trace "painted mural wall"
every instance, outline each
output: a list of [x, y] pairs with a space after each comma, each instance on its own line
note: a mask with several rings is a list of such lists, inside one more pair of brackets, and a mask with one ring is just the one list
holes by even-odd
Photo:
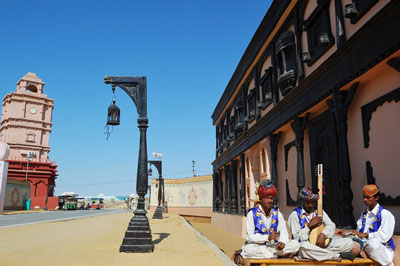
[[4, 209], [7, 210], [20, 210], [24, 209], [25, 200], [30, 198], [30, 186], [28, 183], [20, 181], [12, 180], [8, 179], [7, 182], [5, 197]]
[[[171, 212], [174, 208], [178, 214], [189, 215], [210, 216], [211, 212], [213, 191], [212, 178], [211, 174], [205, 176], [199, 176], [181, 179], [165, 179], [164, 183], [165, 189], [165, 205]], [[151, 192], [151, 207], [154, 208], [158, 205], [158, 179], [152, 179]]]

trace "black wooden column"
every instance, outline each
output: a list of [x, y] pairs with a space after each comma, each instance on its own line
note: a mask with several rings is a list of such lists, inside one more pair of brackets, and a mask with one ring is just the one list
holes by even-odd
[[[281, 131], [277, 134], [271, 134], [269, 137], [270, 141], [271, 159], [271, 179], [273, 184], [276, 188], [278, 191], [278, 184], [277, 169], [276, 165], [277, 161], [277, 145], [278, 143], [282, 132]], [[277, 196], [274, 202], [274, 208], [278, 207], [277, 206], [278, 198]]]
[[230, 193], [231, 203], [230, 201], [231, 208], [230, 213], [232, 214], [236, 214], [238, 213], [237, 202], [237, 160], [233, 160], [231, 161], [231, 165], [230, 178], [231, 176], [230, 183]]
[[225, 183], [224, 190], [224, 213], [228, 213], [229, 211], [229, 199], [228, 195], [229, 185], [229, 166], [227, 165], [225, 165], [224, 168]]
[[342, 203], [342, 213], [343, 211], [341, 226], [353, 228], [355, 227], [355, 218], [353, 214], [353, 208], [352, 204], [353, 194], [351, 187], [351, 173], [349, 155], [348, 149], [347, 132], [348, 131], [347, 120], [348, 107], [352, 100], [359, 83], [354, 83], [348, 91], [341, 91], [336, 88], [333, 92], [333, 98], [326, 102], [335, 115], [336, 127], [338, 138], [338, 150], [339, 156], [338, 160], [339, 164], [339, 175], [341, 179], [341, 184], [342, 198], [340, 199]]
[[218, 212], [222, 212], [222, 208], [223, 194], [223, 190], [222, 173], [222, 169], [219, 169], [218, 172], [218, 176], [217, 180], [218, 184], [218, 191], [217, 189], [218, 195], [217, 210]]
[[340, 0], [335, 0], [335, 9], [336, 17], [335, 15], [336, 21], [336, 33], [337, 47], [338, 49], [341, 48], [346, 40], [345, 33], [345, 29], [343, 15], [342, 1]]
[[217, 211], [218, 201], [218, 193], [217, 195], [218, 187], [218, 176], [217, 172], [214, 172], [213, 175], [213, 212], [215, 212]]
[[245, 156], [244, 154], [240, 154], [240, 163], [241, 161], [240, 174], [241, 185], [240, 196], [241, 215], [246, 215], [246, 207], [245, 198], [246, 188], [245, 169]]
[[297, 201], [299, 201], [298, 195], [301, 190], [305, 185], [304, 161], [304, 131], [307, 125], [309, 116], [309, 112], [303, 117], [295, 117], [291, 125], [296, 137], [295, 141], [297, 153], [297, 167], [296, 182], [298, 189], [297, 197]]
[[294, 11], [294, 22], [295, 20], [294, 26], [294, 30], [296, 37], [296, 58], [297, 74], [297, 78], [299, 82], [303, 81], [304, 77], [304, 68], [301, 56], [302, 56], [302, 51], [301, 36], [303, 32], [302, 28], [300, 25], [300, 21], [303, 21], [303, 17], [302, 13], [300, 16], [299, 12], [299, 8], [295, 8]]

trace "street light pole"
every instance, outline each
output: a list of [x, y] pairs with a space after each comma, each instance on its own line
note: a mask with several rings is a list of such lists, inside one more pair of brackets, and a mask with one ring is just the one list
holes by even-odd
[[163, 214], [161, 203], [164, 197], [163, 196], [164, 193], [162, 189], [163, 180], [162, 177], [162, 161], [152, 160], [148, 161], [148, 163], [155, 166], [157, 169], [159, 174], [158, 197], [158, 205], [153, 215], [153, 219], [163, 219], [162, 212]]
[[[140, 133], [139, 155], [138, 160], [137, 176], [136, 191], [139, 196], [137, 208], [134, 212], [134, 215], [130, 222], [121, 246], [120, 247], [120, 252], [144, 253], [153, 252], [154, 250], [149, 222], [146, 216], [145, 203], [145, 196], [147, 192], [148, 184], [147, 159], [147, 152], [146, 131], [148, 126], [147, 111], [147, 81], [146, 77], [116, 76], [105, 76], [104, 80], [106, 84], [112, 84], [114, 90], [115, 86], [117, 86], [127, 93], [134, 103], [136, 107], [139, 117], [137, 121]], [[115, 112], [109, 108], [108, 120], [107, 124], [114, 125], [119, 125], [119, 109]], [[117, 121], [113, 121], [114, 117], [118, 117]], [[117, 113], [117, 116], [112, 115]], [[115, 105], [115, 99], [113, 101]]]
[[162, 191], [162, 212], [165, 213], [165, 189], [164, 182], [164, 178], [161, 179]]

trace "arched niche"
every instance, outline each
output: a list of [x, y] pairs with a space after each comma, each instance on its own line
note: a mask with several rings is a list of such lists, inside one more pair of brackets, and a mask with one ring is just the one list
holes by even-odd
[[26, 88], [27, 91], [30, 91], [36, 93], [38, 92], [38, 90], [36, 86], [31, 84], [32, 85], [28, 85]]

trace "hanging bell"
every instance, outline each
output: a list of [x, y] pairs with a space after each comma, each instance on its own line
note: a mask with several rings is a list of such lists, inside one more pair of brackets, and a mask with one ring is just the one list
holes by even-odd
[[115, 99], [113, 99], [113, 103], [109, 106], [108, 110], [107, 125], [111, 125], [113, 126], [120, 125], [120, 111], [119, 107], [115, 104]]
[[148, 172], [148, 176], [152, 176], [152, 169], [150, 165]]

